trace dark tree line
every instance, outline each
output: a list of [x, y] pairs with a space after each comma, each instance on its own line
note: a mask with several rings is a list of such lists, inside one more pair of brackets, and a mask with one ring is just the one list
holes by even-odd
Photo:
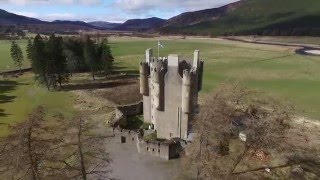
[[43, 84], [45, 84], [48, 89], [52, 88], [56, 89], [58, 87], [62, 88], [62, 84], [68, 81], [71, 75], [76, 72], [81, 72], [90, 71], [94, 81], [96, 73], [108, 75], [113, 71], [112, 65], [114, 60], [110, 47], [106, 39], [98, 43], [92, 41], [89, 36], [84, 42], [78, 39], [65, 39], [51, 35], [48, 40], [43, 39], [39, 34], [34, 38], [34, 41], [29, 40], [27, 47], [27, 57], [31, 62], [33, 70], [36, 75], [36, 80]]
[[103, 71], [104, 72], [106, 76], [111, 72], [113, 71], [113, 67], [112, 64], [114, 59], [112, 55], [110, 47], [106, 39], [99, 43], [95, 43], [89, 38], [91, 37], [87, 37], [85, 42], [84, 45], [84, 56], [85, 62], [90, 70], [92, 75], [93, 80], [95, 80], [95, 75], [98, 71], [101, 75]]

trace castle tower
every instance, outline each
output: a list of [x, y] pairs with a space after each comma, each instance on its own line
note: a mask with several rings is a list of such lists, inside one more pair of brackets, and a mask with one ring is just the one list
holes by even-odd
[[143, 96], [144, 117], [144, 121], [153, 124], [154, 128], [157, 132], [157, 137], [165, 139], [179, 138], [187, 140], [191, 129], [189, 125], [198, 108], [198, 93], [201, 89], [201, 85], [203, 69], [203, 61], [200, 61], [200, 53], [197, 49], [194, 53], [194, 59], [190, 62], [181, 59], [179, 55], [169, 55], [168, 58], [159, 58], [152, 57], [152, 49], [148, 49], [146, 52], [146, 61], [140, 63], [140, 92]]

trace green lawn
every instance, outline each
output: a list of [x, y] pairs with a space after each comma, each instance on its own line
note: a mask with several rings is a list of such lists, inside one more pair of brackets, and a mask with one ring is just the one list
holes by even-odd
[[[8, 40], [0, 40], [0, 72], [8, 70], [14, 70], [18, 68], [14, 65], [14, 64], [10, 54], [11, 42]], [[18, 40], [16, 41], [20, 46], [24, 54], [24, 58], [23, 67], [29, 67], [30, 65], [29, 59], [28, 61], [26, 57], [26, 52], [27, 40]]]
[[26, 119], [28, 114], [37, 106], [42, 105], [46, 107], [48, 114], [47, 120], [51, 117], [60, 114], [60, 113], [69, 118], [73, 115], [74, 111], [73, 106], [74, 98], [72, 93], [66, 92], [59, 92], [49, 91], [44, 87], [40, 86], [34, 82], [33, 76], [30, 72], [21, 77], [4, 81], [5, 80], [0, 80], [0, 137], [8, 134], [9, 132], [8, 125], [11, 125], [17, 122], [20, 122]]
[[320, 37], [301, 36], [294, 37], [286, 36], [275, 36], [277, 37], [269, 36], [237, 36], [238, 39], [248, 40], [255, 41], [261, 41], [272, 42], [285, 43], [304, 44], [311, 44], [315, 46], [319, 46], [320, 44]]
[[[293, 102], [297, 106], [299, 110], [304, 110], [306, 115], [311, 118], [320, 119], [320, 113], [318, 110], [320, 106], [320, 57], [296, 55], [290, 47], [284, 47], [265, 45], [260, 45], [212, 39], [200, 39], [170, 40], [163, 40], [164, 47], [161, 51], [160, 56], [166, 56], [171, 53], [181, 54], [185, 58], [192, 59], [194, 50], [198, 48], [201, 52], [201, 56], [205, 61], [204, 81], [203, 94], [207, 93], [213, 90], [218, 84], [226, 82], [232, 83], [239, 82], [244, 86], [255, 89], [258, 89], [275, 96], [282, 100], [288, 100]], [[72, 92], [55, 92], [49, 91], [35, 83], [31, 72], [18, 78], [5, 81], [0, 78], [0, 137], [9, 133], [7, 126], [16, 122], [23, 121], [35, 106], [45, 105], [49, 112], [48, 117], [61, 113], [70, 118], [74, 113], [73, 105], [74, 99]], [[147, 48], [151, 48], [155, 49], [154, 54], [157, 54], [157, 41], [153, 39], [129, 38], [110, 38], [112, 48], [116, 61], [116, 66], [117, 70], [138, 74], [138, 63], [144, 59], [144, 53]], [[5, 46], [1, 40], [0, 59], [2, 68], [11, 63], [10, 54], [10, 44], [8, 40]], [[26, 41], [18, 41], [22, 44], [26, 44]]]
[[[311, 118], [320, 119], [320, 113], [319, 109], [320, 105], [320, 57], [312, 56], [304, 56], [295, 54], [292, 48], [266, 45], [261, 45], [220, 40], [206, 39], [188, 39], [184, 40], [163, 40], [164, 48], [161, 49], [160, 56], [166, 56], [171, 53], [181, 54], [185, 58], [192, 59], [193, 50], [198, 49], [201, 51], [201, 57], [205, 60], [204, 83], [203, 81], [204, 88], [202, 92], [206, 93], [212, 90], [220, 83], [229, 82], [231, 83], [238, 82], [247, 87], [260, 90], [285, 101], [292, 101], [299, 111], [304, 110], [304, 114]], [[112, 48], [119, 70], [126, 71], [129, 73], [137, 73], [139, 61], [144, 60], [144, 53], [147, 48], [154, 48], [154, 54], [157, 54], [157, 40], [153, 39], [145, 39], [133, 38], [129, 39], [123, 38], [111, 38]]]

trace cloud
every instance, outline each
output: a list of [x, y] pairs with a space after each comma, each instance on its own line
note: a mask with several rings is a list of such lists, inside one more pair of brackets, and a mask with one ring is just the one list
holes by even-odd
[[116, 0], [114, 4], [116, 7], [120, 8], [129, 13], [147, 13], [151, 11], [157, 10], [158, 11], [170, 11], [178, 9], [180, 9], [183, 11], [191, 11], [200, 10], [204, 9], [218, 7], [232, 2], [239, 1], [237, 0]]
[[36, 18], [43, 20], [51, 21], [56, 20], [75, 20], [79, 17], [74, 14], [70, 13], [53, 13], [42, 15], [34, 12], [22, 11], [13, 11], [11, 12], [20, 15], [29, 17]]
[[43, 17], [43, 19], [50, 21], [55, 20], [75, 20], [77, 16], [75, 14], [69, 13], [51, 13], [53, 14], [48, 14]]
[[69, 4], [73, 4], [90, 5], [97, 5], [102, 3], [104, 1], [102, 0], [0, 0], [0, 3], [4, 3], [8, 4], [19, 5], [23, 6], [28, 5], [32, 5], [36, 4], [37, 5], [42, 4], [46, 5], [51, 4], [65, 4], [63, 5]]
[[128, 19], [128, 17], [116, 16], [112, 16], [112, 14], [103, 14], [85, 15], [87, 14], [79, 15], [71, 13], [55, 13], [43, 14], [39, 14], [34, 12], [22, 11], [10, 11], [13, 13], [24, 16], [35, 18], [47, 21], [62, 20], [83, 21], [87, 22], [96, 21], [105, 21], [107, 18], [107, 21], [112, 22], [123, 22]]
[[38, 14], [33, 12], [21, 11], [10, 11], [13, 13], [19, 15], [30, 17], [37, 18], [38, 16]]

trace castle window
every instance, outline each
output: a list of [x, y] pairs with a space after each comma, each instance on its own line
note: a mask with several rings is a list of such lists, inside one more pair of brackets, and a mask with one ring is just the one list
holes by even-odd
[[158, 153], [160, 153], [160, 149], [158, 149]]
[[149, 150], [148, 146], [147, 148], [147, 152]]
[[154, 148], [152, 150], [154, 153]]
[[134, 138], [132, 138], [132, 141], [134, 141]]
[[173, 134], [171, 132], [170, 134], [170, 138], [171, 138]]

